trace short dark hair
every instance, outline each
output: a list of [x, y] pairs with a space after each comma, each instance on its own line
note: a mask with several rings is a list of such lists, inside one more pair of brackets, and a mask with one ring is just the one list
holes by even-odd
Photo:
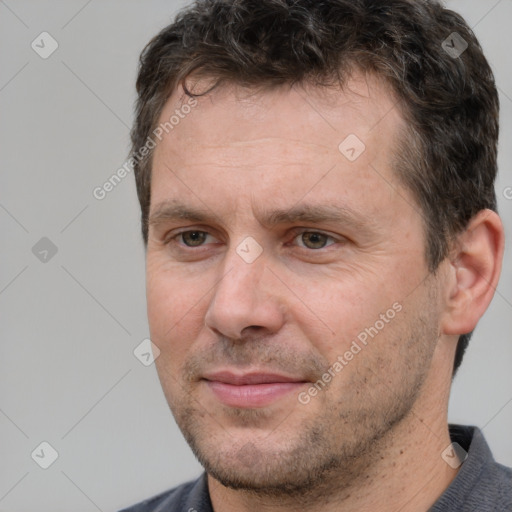
[[[234, 83], [249, 87], [272, 87], [286, 84], [343, 85], [354, 70], [371, 73], [381, 78], [391, 87], [408, 125], [396, 153], [395, 172], [414, 196], [424, 217], [427, 243], [426, 255], [430, 270], [434, 271], [447, 255], [452, 238], [464, 229], [477, 212], [486, 208], [497, 210], [494, 183], [497, 170], [497, 150], [499, 101], [492, 71], [474, 34], [460, 15], [445, 8], [435, 0], [200, 0], [178, 14], [174, 21], [149, 42], [141, 54], [137, 85], [138, 97], [135, 122], [132, 131], [132, 155], [136, 154], [147, 142], [171, 93], [181, 84], [189, 97], [194, 95], [187, 89], [187, 79], [192, 76], [212, 78], [216, 85]], [[132, 159], [141, 209], [143, 238], [147, 244], [152, 159], [150, 153], [148, 158]], [[460, 364], [471, 334], [460, 335], [454, 362], [454, 374]]]

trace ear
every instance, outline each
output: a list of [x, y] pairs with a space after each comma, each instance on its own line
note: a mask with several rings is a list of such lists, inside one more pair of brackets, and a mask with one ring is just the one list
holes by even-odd
[[486, 209], [481, 211], [471, 219], [465, 231], [458, 235], [450, 255], [450, 261], [448, 273], [445, 309], [441, 324], [441, 332], [450, 335], [459, 335], [468, 333], [472, 331], [492, 300], [500, 276], [504, 247], [504, 232], [502, 223], [498, 215], [493, 211]]

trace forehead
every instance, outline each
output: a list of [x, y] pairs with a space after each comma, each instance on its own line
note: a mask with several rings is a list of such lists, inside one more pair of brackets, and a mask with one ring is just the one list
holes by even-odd
[[[223, 85], [204, 95], [197, 98], [197, 105], [192, 109], [182, 107], [190, 100], [181, 90], [176, 90], [165, 105], [159, 120], [161, 126], [168, 126], [154, 151], [151, 199], [151, 206], [178, 193], [192, 196], [185, 183], [193, 183], [201, 188], [201, 194], [216, 192], [225, 194], [230, 189], [243, 193], [262, 191], [261, 198], [281, 200], [280, 189], [289, 192], [292, 201], [298, 198], [330, 169], [336, 166], [336, 175], [323, 180], [323, 194], [328, 195], [331, 187], [353, 189], [362, 183], [369, 188], [383, 185], [382, 176], [375, 180], [376, 171], [387, 175], [391, 181], [390, 170], [398, 129], [404, 124], [395, 98], [384, 84], [374, 77], [367, 75], [356, 75], [342, 87], [282, 86], [271, 89], [249, 89], [234, 85]], [[174, 124], [168, 122], [174, 116]]]
[[[390, 88], [381, 79], [369, 74], [356, 74], [342, 86], [318, 87], [307, 83], [293, 86], [287, 85], [271, 88], [246, 88], [232, 84], [223, 85], [204, 95], [197, 98], [197, 105], [190, 114], [180, 116], [179, 123], [163, 135], [168, 144], [160, 144], [159, 148], [173, 149], [187, 157], [193, 156], [191, 151], [182, 150], [195, 147], [200, 143], [204, 149], [229, 143], [235, 145], [260, 140], [272, 139], [277, 150], [296, 152], [300, 144], [306, 154], [315, 147], [337, 152], [339, 143], [346, 135], [355, 134], [371, 152], [381, 148], [383, 135], [391, 140], [398, 126], [403, 123], [396, 99]], [[177, 121], [176, 115], [189, 99], [180, 87], [174, 91], [161, 112], [158, 124], [163, 125], [173, 117]]]

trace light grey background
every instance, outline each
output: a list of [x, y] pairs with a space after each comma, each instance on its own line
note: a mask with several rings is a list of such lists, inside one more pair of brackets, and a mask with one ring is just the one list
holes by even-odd
[[[149, 334], [145, 312], [144, 257], [133, 176], [128, 176], [100, 202], [91, 193], [124, 164], [128, 149], [128, 133], [132, 118], [137, 57], [148, 39], [168, 23], [182, 2], [158, 0], [76, 0], [70, 1], [0, 0], [0, 139], [1, 143], [0, 222], [1, 233], [0, 280], [1, 349], [0, 356], [0, 510], [12, 512], [113, 511], [196, 476], [201, 470], [179, 433], [161, 392], [154, 366], [145, 367], [133, 356], [133, 350]], [[453, 388], [449, 420], [483, 427], [497, 460], [512, 466], [512, 371], [512, 263], [509, 243], [501, 282], [492, 305], [479, 326]], [[462, 13], [475, 30], [495, 71], [502, 104], [500, 168], [497, 190], [509, 241], [512, 237], [512, 200], [506, 200], [503, 191], [512, 185], [512, 131], [511, 0], [457, 0], [447, 4]], [[60, 455], [46, 471], [38, 466], [30, 455], [43, 440], [49, 442]], [[43, 60], [30, 46], [43, 30], [50, 33], [60, 46], [51, 56]], [[57, 245], [57, 254], [43, 263], [32, 253], [32, 247], [44, 236]]]

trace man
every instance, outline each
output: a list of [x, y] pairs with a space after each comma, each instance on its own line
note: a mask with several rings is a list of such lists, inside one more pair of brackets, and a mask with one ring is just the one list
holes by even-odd
[[147, 256], [147, 297], [151, 339], [160, 352], [156, 364], [161, 384], [177, 423], [206, 473], [200, 478], [126, 510], [134, 511], [216, 511], [477, 511], [512, 510], [512, 471], [495, 462], [479, 428], [447, 425], [447, 407], [452, 376], [460, 364], [471, 333], [490, 302], [499, 278], [504, 242], [494, 191], [498, 126], [498, 98], [492, 73], [474, 36], [461, 17], [434, 1], [398, 0], [211, 0], [195, 3], [150, 42], [142, 54], [137, 86], [139, 97], [132, 136], [133, 155]]

